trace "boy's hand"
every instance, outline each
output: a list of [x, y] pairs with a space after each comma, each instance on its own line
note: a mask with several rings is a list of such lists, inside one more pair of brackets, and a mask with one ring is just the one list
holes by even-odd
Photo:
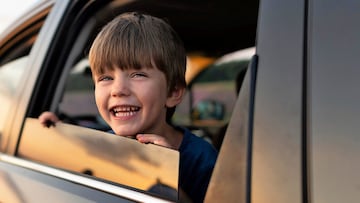
[[158, 135], [152, 134], [138, 134], [137, 136], [136, 134], [136, 139], [141, 143], [149, 144], [150, 143], [161, 146], [177, 150], [178, 148], [177, 146], [173, 146], [170, 142], [163, 137]]
[[40, 123], [45, 127], [55, 126], [55, 123], [59, 121], [59, 118], [52, 112], [45, 111], [47, 112], [43, 112], [39, 117], [39, 119], [38, 117]]

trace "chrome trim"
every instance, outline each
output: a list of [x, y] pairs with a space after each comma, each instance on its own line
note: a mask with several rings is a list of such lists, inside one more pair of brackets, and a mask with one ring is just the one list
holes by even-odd
[[73, 182], [92, 188], [106, 192], [112, 194], [136, 201], [151, 203], [156, 202], [156, 203], [167, 202], [172, 202], [165, 200], [132, 190], [113, 185], [103, 182], [74, 174], [47, 166], [43, 165], [30, 161], [11, 156], [3, 154], [0, 154], [0, 161], [2, 161], [22, 167], [30, 169], [38, 172], [57, 177], [61, 179], [66, 180]]

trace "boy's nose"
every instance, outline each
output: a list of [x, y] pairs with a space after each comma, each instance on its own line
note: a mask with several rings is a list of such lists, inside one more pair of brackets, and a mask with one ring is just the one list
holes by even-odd
[[130, 95], [130, 93], [129, 84], [125, 81], [127, 80], [123, 80], [117, 79], [119, 80], [115, 80], [112, 86], [112, 88], [111, 95], [114, 96], [126, 96]]

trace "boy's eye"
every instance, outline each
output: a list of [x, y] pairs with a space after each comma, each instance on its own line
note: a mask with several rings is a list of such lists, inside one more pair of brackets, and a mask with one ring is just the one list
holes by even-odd
[[147, 76], [145, 73], [141, 72], [135, 72], [131, 74], [131, 78], [145, 77]]
[[98, 81], [108, 81], [113, 79], [109, 76], [100, 76], [98, 79]]

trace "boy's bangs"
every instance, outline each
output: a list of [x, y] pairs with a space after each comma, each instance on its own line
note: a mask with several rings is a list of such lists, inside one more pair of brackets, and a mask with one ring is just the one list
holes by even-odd
[[148, 68], [152, 68], [156, 66], [154, 61], [153, 52], [156, 49], [150, 44], [145, 42], [144, 38], [140, 36], [136, 36], [136, 33], [128, 33], [126, 34], [121, 34], [115, 37], [111, 37], [107, 40], [102, 43], [94, 44], [91, 58], [93, 59], [92, 65], [94, 70], [98, 73], [103, 73], [107, 70], [112, 70], [115, 68], [119, 68], [123, 70], [130, 69], [140, 69], [144, 67]]

